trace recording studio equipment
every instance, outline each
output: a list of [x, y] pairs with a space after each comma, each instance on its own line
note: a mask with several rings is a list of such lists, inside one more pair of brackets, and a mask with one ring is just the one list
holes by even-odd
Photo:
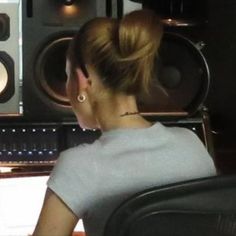
[[[65, 91], [66, 76], [64, 71], [65, 65], [65, 54], [69, 43], [76, 30], [89, 19], [98, 15], [102, 16], [106, 15], [120, 17], [121, 13], [140, 8], [140, 4], [127, 4], [127, 0], [120, 6], [121, 1], [84, 0], [76, 1], [50, 1], [44, 0], [38, 1], [22, 0], [23, 38], [23, 71], [24, 85], [23, 89], [24, 95], [24, 122], [4, 123], [0, 124], [0, 166], [53, 166], [62, 150], [84, 143], [91, 143], [100, 136], [100, 131], [81, 130], [76, 123]], [[150, 97], [141, 97], [138, 102], [141, 114], [153, 121], [161, 120], [166, 126], [179, 126], [188, 128], [196, 133], [213, 156], [214, 152], [211, 137], [211, 132], [208, 114], [204, 107], [204, 102], [208, 92], [210, 81], [210, 75], [207, 62], [201, 50], [201, 45], [181, 33], [182, 26], [167, 25], [167, 26], [155, 65], [156, 73]], [[183, 20], [190, 22], [186, 14]], [[183, 29], [192, 29], [193, 25], [188, 26]], [[198, 29], [195, 18], [194, 28]], [[195, 38], [198, 43], [200, 40]]]
[[165, 32], [162, 41], [156, 61], [156, 65], [155, 81], [152, 86], [151, 91], [150, 100], [146, 99], [144, 103], [140, 102], [139, 106], [143, 114], [156, 114], [157, 116], [174, 117], [193, 116], [197, 111], [201, 110], [207, 95], [210, 83], [210, 75], [208, 65], [203, 55], [193, 42], [179, 34]]
[[75, 120], [65, 91], [66, 77], [65, 70], [66, 52], [69, 42], [76, 31], [88, 20], [97, 16], [106, 16], [106, 1], [100, 0], [77, 0], [73, 1], [61, 0], [42, 0], [38, 1], [22, 0], [22, 14], [23, 36], [23, 78], [24, 82], [23, 87], [24, 117], [33, 121], [52, 121]]
[[202, 109], [209, 90], [210, 80], [210, 73], [207, 61], [201, 50], [204, 46], [204, 42], [197, 37], [193, 40], [188, 34], [181, 34], [186, 30], [197, 34], [207, 21], [207, 5], [206, 1], [168, 0], [149, 0], [145, 1], [139, 0], [124, 0], [118, 1], [118, 9], [122, 8], [124, 14], [137, 9], [144, 8], [155, 10], [159, 16], [160, 15], [164, 25], [164, 36], [155, 62], [156, 71], [154, 81], [152, 85], [150, 96], [140, 98], [138, 102], [139, 109], [144, 116], [155, 116], [162, 120], [177, 119], [192, 116]]
[[20, 0], [12, 2], [0, 1], [0, 116], [19, 116], [21, 112], [20, 106], [21, 98], [20, 88], [21, 82], [21, 77], [20, 73], [21, 69], [20, 44]]
[[[115, 5], [105, 4], [111, 1], [102, 1], [97, 0], [96, 3], [89, 1], [37, 1], [33, 2], [24, 0], [22, 5], [23, 11], [23, 72], [24, 84], [23, 88], [24, 100], [24, 118], [36, 121], [63, 121], [74, 120], [69, 101], [66, 95], [65, 86], [66, 81], [65, 66], [65, 56], [68, 45], [75, 31], [89, 19], [99, 15], [104, 15], [108, 14], [108, 9]], [[162, 116], [168, 114], [172, 117], [177, 116], [187, 116], [195, 112], [201, 105], [206, 96], [207, 89], [209, 81], [209, 71], [205, 60], [199, 49], [186, 38], [176, 34], [170, 35], [164, 37], [163, 44], [160, 55], [156, 63], [159, 70], [158, 78], [154, 84], [152, 90], [151, 99], [141, 98], [139, 102], [140, 112], [145, 115], [155, 115]], [[120, 1], [117, 1], [117, 16], [121, 10], [119, 6]], [[189, 67], [177, 68], [186, 63]], [[178, 56], [173, 57], [173, 51], [178, 52]], [[194, 73], [194, 76], [188, 77], [188, 73]], [[123, 7], [130, 6], [125, 3]], [[168, 81], [166, 81], [166, 77], [170, 77]], [[40, 14], [43, 10], [44, 14]]]
[[80, 129], [78, 125], [74, 124], [70, 124], [64, 125], [56, 123], [26, 123], [12, 124], [6, 123], [5, 125], [1, 125], [0, 132], [0, 165], [8, 166], [31, 165], [53, 165], [57, 159], [60, 152], [68, 148], [84, 143], [91, 143], [100, 136], [100, 131], [92, 131], [84, 130]]
[[[69, 123], [63, 125], [56, 123], [18, 123], [12, 124], [6, 123], [0, 125], [0, 166], [17, 167], [31, 167], [53, 166], [57, 160], [60, 152], [71, 147], [86, 143], [92, 143], [102, 134], [96, 130], [81, 130], [77, 124]], [[207, 116], [203, 116], [200, 118], [191, 118], [174, 121], [168, 121], [162, 122], [167, 126], [178, 126], [187, 128], [196, 133], [205, 145], [209, 152], [212, 154], [212, 145], [209, 134], [209, 130]]]

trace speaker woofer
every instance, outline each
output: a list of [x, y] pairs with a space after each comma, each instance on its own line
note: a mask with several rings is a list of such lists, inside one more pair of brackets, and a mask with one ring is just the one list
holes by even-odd
[[61, 37], [63, 38], [56, 39], [50, 42], [47, 46], [43, 48], [37, 59], [35, 70], [35, 77], [40, 89], [48, 98], [59, 105], [70, 106], [69, 101], [66, 94], [66, 81], [67, 77], [65, 72], [66, 58], [66, 53], [71, 37]]
[[189, 116], [193, 115], [201, 107], [207, 96], [210, 82], [210, 75], [207, 63], [201, 51], [188, 39], [180, 35], [166, 32], [164, 35], [155, 64], [156, 68], [156, 76], [154, 84], [151, 90], [150, 98], [143, 103], [141, 108], [143, 112], [165, 112], [166, 115], [176, 112], [182, 112]]
[[3, 92], [4, 93], [5, 90], [7, 86], [8, 80], [8, 73], [5, 66], [1, 61], [0, 63], [0, 96]]
[[[180, 35], [166, 32], [164, 35], [155, 64], [157, 71], [149, 98], [141, 98], [139, 102], [140, 111], [144, 114], [151, 114], [155, 113], [157, 115], [163, 113], [167, 116], [172, 116], [172, 113], [190, 116], [197, 112], [204, 102], [208, 92], [210, 81], [210, 75], [207, 63], [201, 51], [188, 39]], [[52, 40], [46, 44], [40, 52], [36, 60], [35, 73], [35, 77], [38, 85], [43, 94], [53, 102], [60, 106], [65, 106], [70, 107], [69, 99], [66, 94], [66, 76], [65, 71], [66, 53], [69, 43], [72, 38], [71, 36], [65, 36]]]
[[14, 63], [12, 59], [6, 52], [1, 52], [0, 50], [0, 103], [4, 103], [10, 99], [14, 94], [15, 89], [14, 88], [15, 83], [14, 82]]

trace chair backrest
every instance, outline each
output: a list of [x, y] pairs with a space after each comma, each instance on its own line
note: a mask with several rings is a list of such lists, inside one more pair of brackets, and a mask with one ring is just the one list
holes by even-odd
[[111, 216], [107, 223], [104, 236], [236, 236], [236, 176], [218, 176], [179, 183], [150, 189], [135, 195], [118, 207]]

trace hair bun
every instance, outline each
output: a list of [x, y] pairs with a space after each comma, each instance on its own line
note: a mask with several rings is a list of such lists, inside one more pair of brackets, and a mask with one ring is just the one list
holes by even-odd
[[119, 32], [118, 30], [119, 38], [119, 48], [122, 60], [135, 60], [149, 55], [154, 53], [155, 54], [159, 46], [162, 34], [162, 27], [160, 19], [153, 11], [149, 10], [138, 10], [130, 13], [124, 16], [124, 18], [120, 21]]
[[89, 21], [81, 28], [74, 38], [70, 46], [68, 55], [72, 68], [80, 67], [81, 68], [87, 64], [92, 65], [106, 87], [110, 89], [114, 92], [120, 92], [128, 94], [138, 95], [148, 91], [153, 77], [154, 66], [154, 61], [162, 36], [162, 28], [159, 17], [155, 13], [150, 10], [140, 10], [129, 13], [120, 20], [109, 18], [96, 18]]
[[[148, 92], [151, 82], [153, 75], [154, 59], [157, 53], [160, 43], [162, 36], [162, 26], [160, 18], [151, 10], [137, 10], [125, 15], [123, 19], [121, 19], [119, 26], [118, 33], [119, 41], [118, 45], [120, 54], [120, 61], [121, 67], [125, 63], [127, 68], [129, 68], [129, 72], [125, 74], [129, 74], [129, 88], [126, 90], [132, 93]], [[126, 86], [128, 86], [128, 82], [126, 81]]]

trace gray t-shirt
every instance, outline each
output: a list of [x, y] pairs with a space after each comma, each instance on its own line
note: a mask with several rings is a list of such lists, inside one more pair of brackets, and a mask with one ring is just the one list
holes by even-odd
[[74, 148], [69, 149], [61, 153], [60, 157], [52, 173], [48, 182], [48, 187], [55, 192], [74, 213], [81, 219], [83, 219], [84, 226], [87, 236], [102, 236], [105, 224], [109, 216], [116, 207], [123, 201], [133, 194], [148, 188], [191, 179], [216, 175], [216, 171], [212, 159], [207, 152], [204, 146], [196, 135], [188, 129], [176, 127], [165, 127], [160, 123], [156, 123], [151, 128], [131, 129], [120, 129], [106, 132], [96, 141], [92, 144], [84, 144]]

